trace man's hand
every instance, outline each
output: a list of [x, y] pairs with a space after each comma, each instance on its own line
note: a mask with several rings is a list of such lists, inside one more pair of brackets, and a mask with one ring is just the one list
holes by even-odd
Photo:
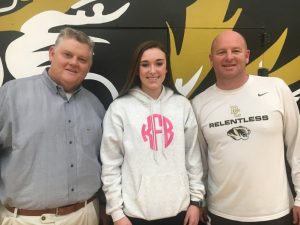
[[188, 208], [184, 221], [184, 225], [198, 225], [200, 218], [202, 222], [202, 219], [203, 209], [193, 205], [190, 205]]
[[296, 206], [294, 206], [293, 209], [293, 224], [300, 225], [300, 207]]
[[132, 224], [128, 218], [126, 217], [124, 217], [114, 222], [114, 225], [132, 225]]

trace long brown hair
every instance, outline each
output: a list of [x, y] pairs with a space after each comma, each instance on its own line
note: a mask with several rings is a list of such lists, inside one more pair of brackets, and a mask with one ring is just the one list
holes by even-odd
[[154, 40], [150, 40], [142, 43], [136, 48], [134, 52], [129, 70], [128, 77], [124, 86], [120, 92], [119, 97], [127, 94], [130, 89], [135, 86], [141, 86], [141, 84], [139, 76], [139, 70], [141, 58], [144, 52], [149, 49], [153, 48], [157, 48], [164, 52], [166, 59], [166, 66], [167, 72], [166, 77], [163, 83], [164, 86], [168, 87], [174, 91], [174, 93], [180, 94], [179, 93], [176, 89], [172, 78], [172, 73], [170, 63], [170, 57], [165, 47], [161, 42]]

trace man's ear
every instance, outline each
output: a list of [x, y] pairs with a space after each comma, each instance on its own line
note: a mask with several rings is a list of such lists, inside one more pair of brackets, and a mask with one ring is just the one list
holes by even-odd
[[247, 49], [247, 51], [246, 55], [247, 53], [246, 58], [247, 56], [246, 60], [246, 64], [250, 63], [249, 62], [250, 55], [250, 51], [251, 50]]
[[55, 47], [53, 46], [52, 45], [49, 49], [49, 58], [50, 62], [53, 56], [55, 51]]
[[213, 67], [212, 56], [210, 53], [209, 56], [210, 65]]

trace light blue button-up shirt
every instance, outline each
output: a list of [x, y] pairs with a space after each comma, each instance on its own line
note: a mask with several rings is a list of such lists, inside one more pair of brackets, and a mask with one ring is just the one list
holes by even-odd
[[100, 159], [99, 152], [102, 133], [102, 121], [105, 111], [103, 106], [95, 95], [81, 87], [68, 99], [63, 89], [52, 81], [45, 70], [43, 74], [27, 78], [15, 80], [5, 83], [0, 89], [0, 180], [0, 199], [2, 204], [25, 209], [42, 209], [63, 206], [86, 200], [95, 194], [99, 189], [101, 184], [100, 177]]

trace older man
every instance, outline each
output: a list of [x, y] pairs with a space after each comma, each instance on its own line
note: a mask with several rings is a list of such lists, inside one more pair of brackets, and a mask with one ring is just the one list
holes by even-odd
[[50, 48], [49, 54], [51, 65], [41, 74], [27, 78], [10, 81], [0, 88], [0, 166], [1, 170], [0, 187], [0, 200], [4, 207], [0, 211], [0, 224], [65, 224], [99, 225], [98, 201], [95, 195], [100, 188], [100, 161], [99, 152], [102, 133], [102, 120], [105, 112], [104, 108], [96, 96], [80, 85], [86, 76], [92, 64], [93, 44], [87, 35], [79, 31], [69, 28], [65, 28], [60, 33], [54, 46]]

